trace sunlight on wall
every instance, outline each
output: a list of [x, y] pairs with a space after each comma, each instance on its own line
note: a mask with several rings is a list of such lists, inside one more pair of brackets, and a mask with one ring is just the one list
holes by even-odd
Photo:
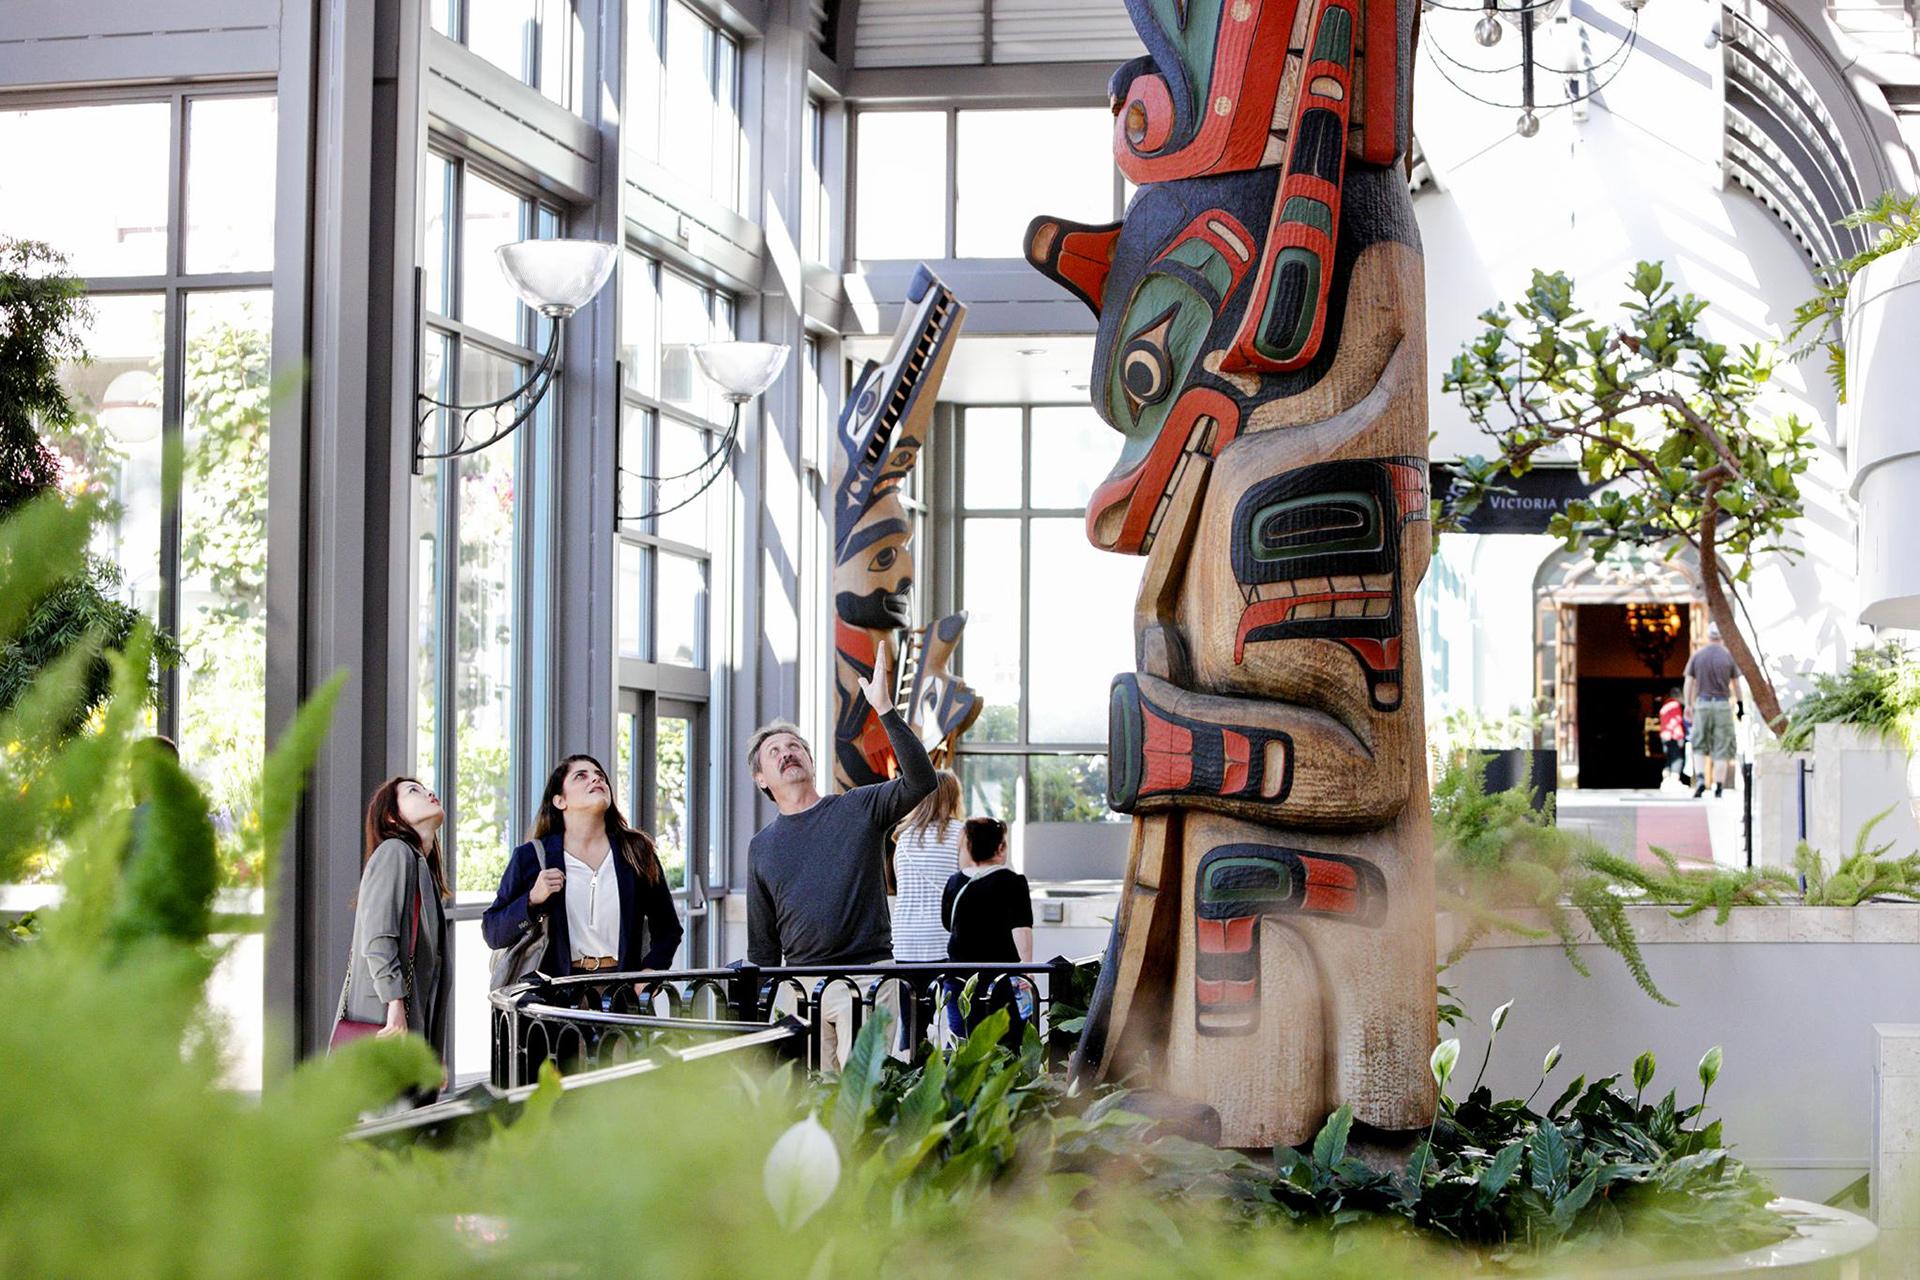
[[[1808, 261], [1761, 204], [1720, 182], [1722, 108], [1720, 52], [1705, 45], [1710, 6], [1646, 6], [1639, 47], [1581, 124], [1566, 109], [1544, 112], [1538, 136], [1524, 140], [1513, 131], [1518, 109], [1475, 103], [1440, 74], [1431, 51], [1418, 56], [1415, 130], [1437, 181], [1414, 200], [1425, 252], [1435, 458], [1491, 451], [1456, 401], [1438, 391], [1443, 372], [1463, 343], [1480, 332], [1479, 313], [1524, 291], [1534, 268], [1566, 271], [1590, 308], [1613, 308], [1636, 260], [1662, 260], [1674, 285], [1709, 300], [1708, 329], [1729, 344], [1778, 343], [1790, 325], [1793, 308], [1815, 288]], [[1856, 638], [1854, 518], [1835, 430], [1833, 398], [1817, 361], [1783, 366], [1764, 404], [1775, 415], [1794, 413], [1813, 423], [1821, 451], [1803, 484], [1808, 511], [1795, 536], [1801, 559], [1770, 557], [1756, 565], [1748, 598], [1755, 630], [1773, 670], [1790, 689], [1809, 671], [1834, 669]], [[1435, 663], [1434, 639], [1425, 638], [1434, 708], [1472, 706], [1495, 714], [1532, 697], [1532, 578], [1553, 543], [1543, 538], [1446, 536], [1441, 554], [1466, 578], [1469, 600], [1464, 635], [1458, 610], [1430, 607], [1449, 627], [1447, 660]], [[1514, 31], [1492, 50], [1481, 50], [1469, 35], [1473, 16], [1435, 11], [1423, 15], [1428, 38], [1471, 66], [1511, 67], [1519, 54]], [[1618, 37], [1596, 24], [1626, 18], [1616, 5], [1575, 8], [1587, 20], [1586, 47], [1596, 63], [1613, 50]], [[1477, 79], [1447, 66], [1452, 77], [1484, 95], [1518, 103], [1518, 72]], [[1563, 93], [1558, 77], [1544, 76], [1537, 96], [1545, 104]]]

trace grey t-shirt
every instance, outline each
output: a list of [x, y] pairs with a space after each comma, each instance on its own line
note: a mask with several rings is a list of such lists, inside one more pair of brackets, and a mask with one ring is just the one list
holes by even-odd
[[881, 716], [902, 774], [886, 782], [823, 797], [805, 812], [778, 815], [751, 839], [749, 853], [748, 960], [759, 966], [883, 963], [892, 960], [892, 943], [884, 880], [884, 837], [935, 787], [936, 778], [927, 753], [896, 711]]
[[1687, 664], [1686, 675], [1694, 679], [1696, 698], [1724, 700], [1729, 696], [1731, 683], [1737, 674], [1736, 664], [1727, 649], [1720, 644], [1710, 642], [1694, 653]]

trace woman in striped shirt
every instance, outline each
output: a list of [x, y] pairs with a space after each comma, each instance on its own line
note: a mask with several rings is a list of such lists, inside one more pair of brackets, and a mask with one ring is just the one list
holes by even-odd
[[896, 962], [946, 961], [949, 935], [941, 923], [941, 893], [948, 878], [956, 871], [963, 824], [960, 818], [961, 789], [956, 774], [938, 769], [936, 787], [896, 829], [895, 869], [898, 892], [892, 923], [893, 954]]

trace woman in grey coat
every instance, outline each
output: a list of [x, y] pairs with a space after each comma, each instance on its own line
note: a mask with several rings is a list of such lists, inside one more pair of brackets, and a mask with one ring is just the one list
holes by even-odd
[[343, 997], [343, 1015], [350, 1020], [383, 1024], [379, 1035], [421, 1034], [446, 1062], [449, 991], [446, 967], [446, 887], [439, 836], [445, 813], [435, 794], [414, 778], [392, 777], [376, 790], [367, 810], [363, 874], [357, 898], [350, 966]]

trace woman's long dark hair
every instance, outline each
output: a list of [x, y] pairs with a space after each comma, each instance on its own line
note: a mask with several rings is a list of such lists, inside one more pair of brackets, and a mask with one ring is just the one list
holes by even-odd
[[564, 814], [553, 802], [561, 793], [568, 772], [575, 763], [583, 761], [591, 764], [609, 784], [609, 798], [604, 820], [610, 844], [649, 884], [659, 885], [665, 876], [658, 858], [654, 842], [648, 834], [629, 824], [620, 811], [607, 772], [596, 758], [584, 753], [565, 757], [550, 773], [528, 839], [539, 840], [564, 830]]
[[370, 801], [365, 815], [365, 843], [363, 851], [363, 867], [380, 844], [389, 839], [401, 840], [424, 855], [428, 863], [437, 895], [444, 902], [450, 898], [444, 874], [439, 833], [437, 829], [430, 849], [422, 849], [418, 833], [399, 813], [398, 792], [402, 784], [419, 781], [404, 774], [387, 779], [377, 788]]

